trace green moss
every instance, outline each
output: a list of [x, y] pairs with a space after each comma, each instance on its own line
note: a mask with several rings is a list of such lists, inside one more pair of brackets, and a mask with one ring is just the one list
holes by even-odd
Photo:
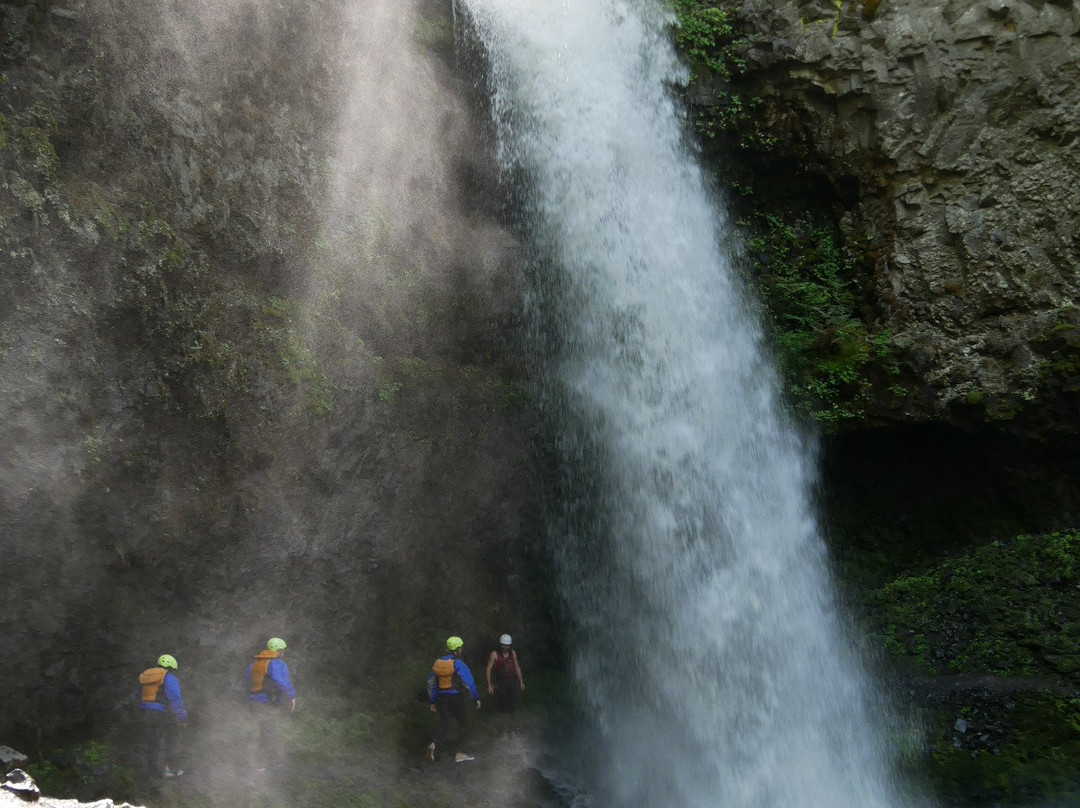
[[1080, 582], [1080, 532], [1019, 537], [1010, 542], [993, 542], [965, 555], [952, 558], [918, 575], [901, 576], [871, 594], [867, 600], [878, 622], [882, 644], [894, 654], [912, 659], [920, 668], [933, 673], [981, 672], [1002, 675], [1045, 675], [1064, 680], [1080, 669], [1080, 636], [1076, 631], [1080, 616], [1076, 595]]
[[95, 426], [94, 430], [85, 436], [83, 440], [83, 448], [89, 460], [93, 464], [100, 464], [104, 453], [104, 440], [101, 434], [100, 426]]
[[330, 763], [355, 759], [362, 751], [365, 746], [375, 742], [374, 727], [375, 720], [372, 715], [344, 701], [317, 697], [305, 700], [305, 710], [296, 713], [288, 725], [287, 739], [293, 751], [292, 757], [304, 763]]
[[1039, 368], [1038, 384], [1040, 388], [1062, 389], [1074, 392], [1080, 389], [1080, 310], [1071, 306], [1062, 308], [1055, 313], [1053, 323], [1043, 338], [1037, 343], [1044, 358]]
[[[131, 795], [135, 780], [134, 773], [123, 762], [123, 756], [117, 747], [110, 743], [92, 738], [66, 749], [53, 750], [45, 757], [28, 765], [26, 769], [43, 793], [53, 796], [67, 794], [74, 794], [92, 798], [107, 795]], [[67, 761], [63, 764], [56, 761]]]
[[121, 213], [119, 207], [109, 199], [107, 191], [95, 182], [74, 178], [65, 183], [67, 202], [77, 220], [101, 227], [112, 241], [118, 240], [128, 223]]
[[156, 345], [157, 387], [163, 400], [202, 418], [229, 420], [247, 410], [258, 385], [260, 396], [269, 396], [275, 410], [284, 410], [290, 417], [317, 420], [328, 416], [335, 408], [335, 391], [305, 324], [315, 321], [314, 314], [279, 296], [266, 294], [235, 279], [211, 277], [200, 259], [168, 222], [146, 209], [142, 218], [132, 221], [119, 220], [112, 229], [124, 249], [121, 265], [126, 271], [113, 305], [135, 314], [147, 343]]
[[956, 711], [942, 711], [937, 722], [940, 730], [931, 746], [926, 772], [936, 791], [951, 804], [979, 806], [993, 804], [1002, 806], [1057, 805], [1074, 804], [1080, 796], [1080, 702], [1043, 693], [1016, 697], [1005, 717], [991, 716], [978, 709], [968, 708], [966, 717], [971, 723], [964, 734], [953, 729]]
[[454, 35], [452, 21], [444, 16], [433, 19], [425, 16], [418, 16], [413, 19], [412, 38], [418, 44], [429, 47], [446, 47], [453, 45]]

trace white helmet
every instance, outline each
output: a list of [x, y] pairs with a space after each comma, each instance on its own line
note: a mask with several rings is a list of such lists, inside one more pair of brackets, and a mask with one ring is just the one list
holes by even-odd
[[499, 639], [499, 643], [502, 645], [506, 645], [508, 646], [512, 644], [512, 640], [511, 635], [507, 634], [503, 634]]

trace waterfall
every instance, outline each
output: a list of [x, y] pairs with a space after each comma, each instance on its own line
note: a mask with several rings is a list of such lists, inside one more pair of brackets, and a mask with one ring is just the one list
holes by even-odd
[[810, 495], [814, 472], [813, 454], [780, 414], [776, 378], [763, 351], [761, 330], [724, 247], [727, 225], [684, 138], [670, 86], [684, 77], [668, 40], [672, 17], [659, 3], [634, 0], [457, 0], [456, 15], [484, 51], [504, 167], [518, 193], [534, 255], [531, 307], [543, 360], [544, 401], [558, 432], [562, 512], [554, 527], [561, 586], [572, 627], [573, 687], [578, 690], [592, 798], [604, 806], [725, 806], [733, 808], [874, 808], [913, 804], [898, 795], [885, 742], [887, 722], [840, 621]]

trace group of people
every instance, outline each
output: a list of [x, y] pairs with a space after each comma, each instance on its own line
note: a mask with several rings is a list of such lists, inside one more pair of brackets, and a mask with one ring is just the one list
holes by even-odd
[[[148, 773], [154, 779], [177, 777], [184, 774], [177, 757], [178, 730], [186, 725], [188, 715], [183, 703], [176, 657], [166, 653], [159, 656], [155, 665], [139, 675], [140, 690], [139, 717]], [[244, 677], [247, 705], [258, 727], [256, 771], [262, 772], [279, 767], [284, 762], [279, 723], [281, 716], [296, 711], [296, 693], [284, 658], [287, 643], [279, 637], [272, 637], [248, 666]], [[428, 699], [431, 711], [438, 714], [439, 721], [427, 750], [428, 759], [434, 763], [437, 749], [446, 739], [452, 723], [456, 723], [455, 762], [474, 760], [464, 749], [467, 728], [465, 695], [469, 694], [477, 709], [481, 709], [481, 700], [472, 673], [461, 658], [464, 642], [460, 637], [452, 636], [446, 640], [446, 652], [433, 663], [428, 681]], [[523, 674], [509, 634], [502, 634], [498, 646], [488, 656], [486, 671], [487, 694], [496, 696], [500, 712], [510, 717], [516, 709], [517, 694], [525, 690]]]
[[[139, 715], [148, 774], [154, 779], [178, 777], [184, 773], [177, 760], [177, 736], [180, 728], [185, 727], [188, 715], [184, 706], [178, 676], [178, 662], [170, 653], [158, 656], [157, 665], [146, 670], [139, 676], [140, 690]], [[254, 716], [258, 727], [258, 743], [256, 771], [264, 772], [283, 763], [281, 740], [278, 724], [281, 714], [295, 711], [296, 695], [287, 666], [283, 659], [287, 643], [279, 637], [272, 637], [248, 666], [244, 678], [247, 706]]]
[[[431, 762], [435, 761], [436, 749], [446, 738], [452, 721], [456, 724], [455, 761], [459, 763], [475, 759], [463, 750], [467, 727], [465, 693], [469, 694], [477, 709], [481, 709], [481, 699], [471, 672], [461, 657], [464, 642], [459, 636], [450, 636], [446, 642], [446, 653], [434, 661], [428, 680], [428, 699], [431, 711], [438, 714], [439, 722], [426, 753]], [[500, 712], [511, 716], [515, 710], [518, 691], [525, 691], [523, 674], [509, 634], [502, 634], [498, 647], [489, 654], [486, 669], [487, 693], [497, 697]]]

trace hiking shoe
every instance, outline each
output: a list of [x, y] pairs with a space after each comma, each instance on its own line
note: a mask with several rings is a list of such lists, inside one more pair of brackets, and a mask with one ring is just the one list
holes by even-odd
[[171, 778], [178, 777], [184, 773], [181, 769], [175, 772], [166, 767], [161, 773], [162, 778]]
[[459, 752], [455, 756], [455, 762], [458, 763], [475, 760], [475, 758], [464, 753]]
[[431, 743], [427, 748], [427, 758], [433, 763], [435, 760], [435, 744]]

